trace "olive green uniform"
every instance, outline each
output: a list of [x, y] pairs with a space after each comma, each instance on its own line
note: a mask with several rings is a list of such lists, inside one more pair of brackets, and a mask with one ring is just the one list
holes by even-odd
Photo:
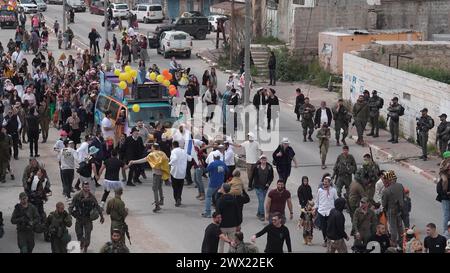
[[306, 137], [308, 133], [308, 139], [312, 140], [312, 138], [311, 137], [314, 131], [314, 123], [313, 119], [315, 111], [315, 107], [312, 104], [308, 103], [309, 104], [304, 104], [300, 107], [299, 112], [300, 112], [302, 116], [302, 120], [301, 122], [303, 130], [304, 141], [306, 141]]
[[350, 214], [351, 219], [353, 219], [353, 215], [356, 210], [359, 206], [362, 198], [367, 196], [363, 186], [360, 182], [355, 181], [351, 181], [350, 187], [348, 195], [348, 202]]
[[319, 140], [320, 142], [319, 147], [321, 160], [323, 167], [325, 164], [325, 163], [329, 147], [329, 140], [331, 137], [331, 133], [329, 128], [323, 128], [323, 127], [319, 129], [316, 136]]
[[372, 209], [368, 208], [366, 214], [361, 208], [357, 208], [354, 213], [352, 220], [353, 229], [356, 233], [360, 233], [361, 238], [364, 242], [366, 244], [368, 243], [371, 236], [375, 234], [378, 221], [374, 211]]
[[399, 104], [393, 104], [388, 107], [389, 127], [390, 132], [391, 136], [391, 141], [398, 142], [399, 134], [399, 119], [402, 106]]
[[380, 109], [382, 108], [383, 104], [383, 100], [379, 97], [377, 95], [373, 95], [369, 100], [368, 103], [369, 111], [369, 115], [371, 126], [371, 131], [369, 135], [374, 135], [372, 136], [378, 137], [379, 135], [379, 121]]
[[380, 170], [379, 165], [374, 162], [370, 162], [366, 164], [363, 164], [361, 168], [358, 169], [355, 175], [355, 180], [356, 180], [362, 183], [366, 192], [370, 202], [373, 203], [373, 199], [375, 192], [375, 185], [376, 183], [379, 179], [378, 174]]
[[32, 253], [35, 245], [33, 227], [40, 221], [40, 217], [38, 211], [36, 207], [29, 202], [28, 205], [25, 209], [21, 204], [16, 204], [13, 213], [11, 217], [11, 223], [17, 226], [17, 234], [18, 246], [21, 253]]
[[438, 125], [437, 130], [436, 138], [438, 139], [439, 152], [442, 157], [442, 155], [448, 149], [449, 149], [448, 145], [450, 138], [450, 122], [444, 121]]
[[337, 176], [336, 182], [337, 192], [338, 196], [341, 197], [342, 189], [345, 186], [347, 194], [349, 192], [350, 182], [351, 184], [352, 178], [352, 174], [354, 174], [355, 173], [357, 168], [355, 159], [354, 158], [351, 154], [346, 155], [342, 154], [338, 156], [338, 157], [333, 170], [334, 172], [333, 176]]
[[417, 121], [418, 141], [420, 145], [422, 148], [422, 156], [426, 158], [427, 156], [427, 151], [428, 139], [429, 133], [428, 135], [429, 130], [433, 128], [434, 126], [434, 122], [432, 118], [430, 116], [426, 115], [427, 116], [421, 116], [419, 120]]
[[369, 110], [368, 105], [367, 103], [363, 101], [364, 102], [356, 102], [353, 107], [353, 111], [352, 111], [354, 118], [354, 122], [357, 132], [358, 137], [358, 141], [356, 142], [360, 143], [363, 142], [363, 135], [367, 122], [369, 118]]
[[40, 119], [39, 118], [40, 125], [42, 132], [43, 141], [45, 142], [47, 140], [48, 136], [50, 120], [51, 120], [50, 115], [50, 110], [48, 106], [41, 105], [40, 107], [39, 105], [38, 111]]
[[101, 248], [100, 253], [129, 253], [129, 250], [123, 243], [119, 242], [108, 242]]
[[125, 209], [125, 204], [121, 199], [120, 197], [116, 196], [114, 198], [108, 201], [107, 205], [106, 212], [111, 218], [111, 234], [114, 229], [117, 229], [121, 231], [121, 241], [125, 246], [125, 234], [126, 228], [125, 219], [128, 214], [126, 208]]
[[348, 110], [345, 106], [341, 106], [338, 110], [336, 106], [336, 108], [333, 108], [333, 118], [335, 121], [335, 137], [338, 144], [339, 142], [341, 130], [343, 131], [342, 136], [342, 142], [345, 143], [345, 139], [348, 135], [349, 123], [351, 119], [351, 115], [348, 111]]
[[46, 221], [46, 225], [50, 235], [52, 253], [67, 253], [67, 245], [70, 240], [70, 236], [67, 228], [72, 226], [72, 217], [65, 211], [62, 213], [55, 211], [49, 214]]

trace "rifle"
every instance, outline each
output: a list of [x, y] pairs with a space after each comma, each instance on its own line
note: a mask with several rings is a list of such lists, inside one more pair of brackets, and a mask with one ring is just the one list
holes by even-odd
[[124, 232], [126, 236], [127, 237], [130, 244], [130, 245], [132, 244], [130, 239], [130, 235], [129, 231], [128, 226], [124, 221], [123, 224]]

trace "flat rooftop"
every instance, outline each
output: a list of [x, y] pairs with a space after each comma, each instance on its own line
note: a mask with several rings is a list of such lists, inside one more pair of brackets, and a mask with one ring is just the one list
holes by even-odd
[[385, 45], [420, 45], [424, 46], [437, 45], [449, 45], [450, 47], [450, 41], [375, 41], [374, 44]]

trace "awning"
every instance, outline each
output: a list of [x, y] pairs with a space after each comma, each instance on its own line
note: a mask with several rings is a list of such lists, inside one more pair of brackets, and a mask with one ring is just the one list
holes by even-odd
[[[210, 7], [210, 12], [216, 14], [231, 16], [231, 10], [232, 3], [229, 1], [225, 1], [227, 2], [223, 2], [215, 4]], [[245, 3], [243, 3], [235, 2], [234, 7], [235, 14], [238, 15], [244, 14], [245, 10]]]

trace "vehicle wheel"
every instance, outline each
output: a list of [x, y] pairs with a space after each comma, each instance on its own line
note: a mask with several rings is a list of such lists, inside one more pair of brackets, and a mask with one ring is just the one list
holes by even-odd
[[162, 49], [164, 50], [163, 53], [164, 58], [167, 58], [165, 59], [169, 58], [169, 54], [165, 49], [165, 48]]
[[206, 38], [206, 32], [202, 30], [201, 30], [197, 32], [196, 38], [199, 40], [205, 40]]
[[186, 52], [186, 58], [190, 58], [191, 56], [191, 51], [190, 50]]
[[214, 26], [211, 27], [211, 32], [216, 32], [216, 30]]

